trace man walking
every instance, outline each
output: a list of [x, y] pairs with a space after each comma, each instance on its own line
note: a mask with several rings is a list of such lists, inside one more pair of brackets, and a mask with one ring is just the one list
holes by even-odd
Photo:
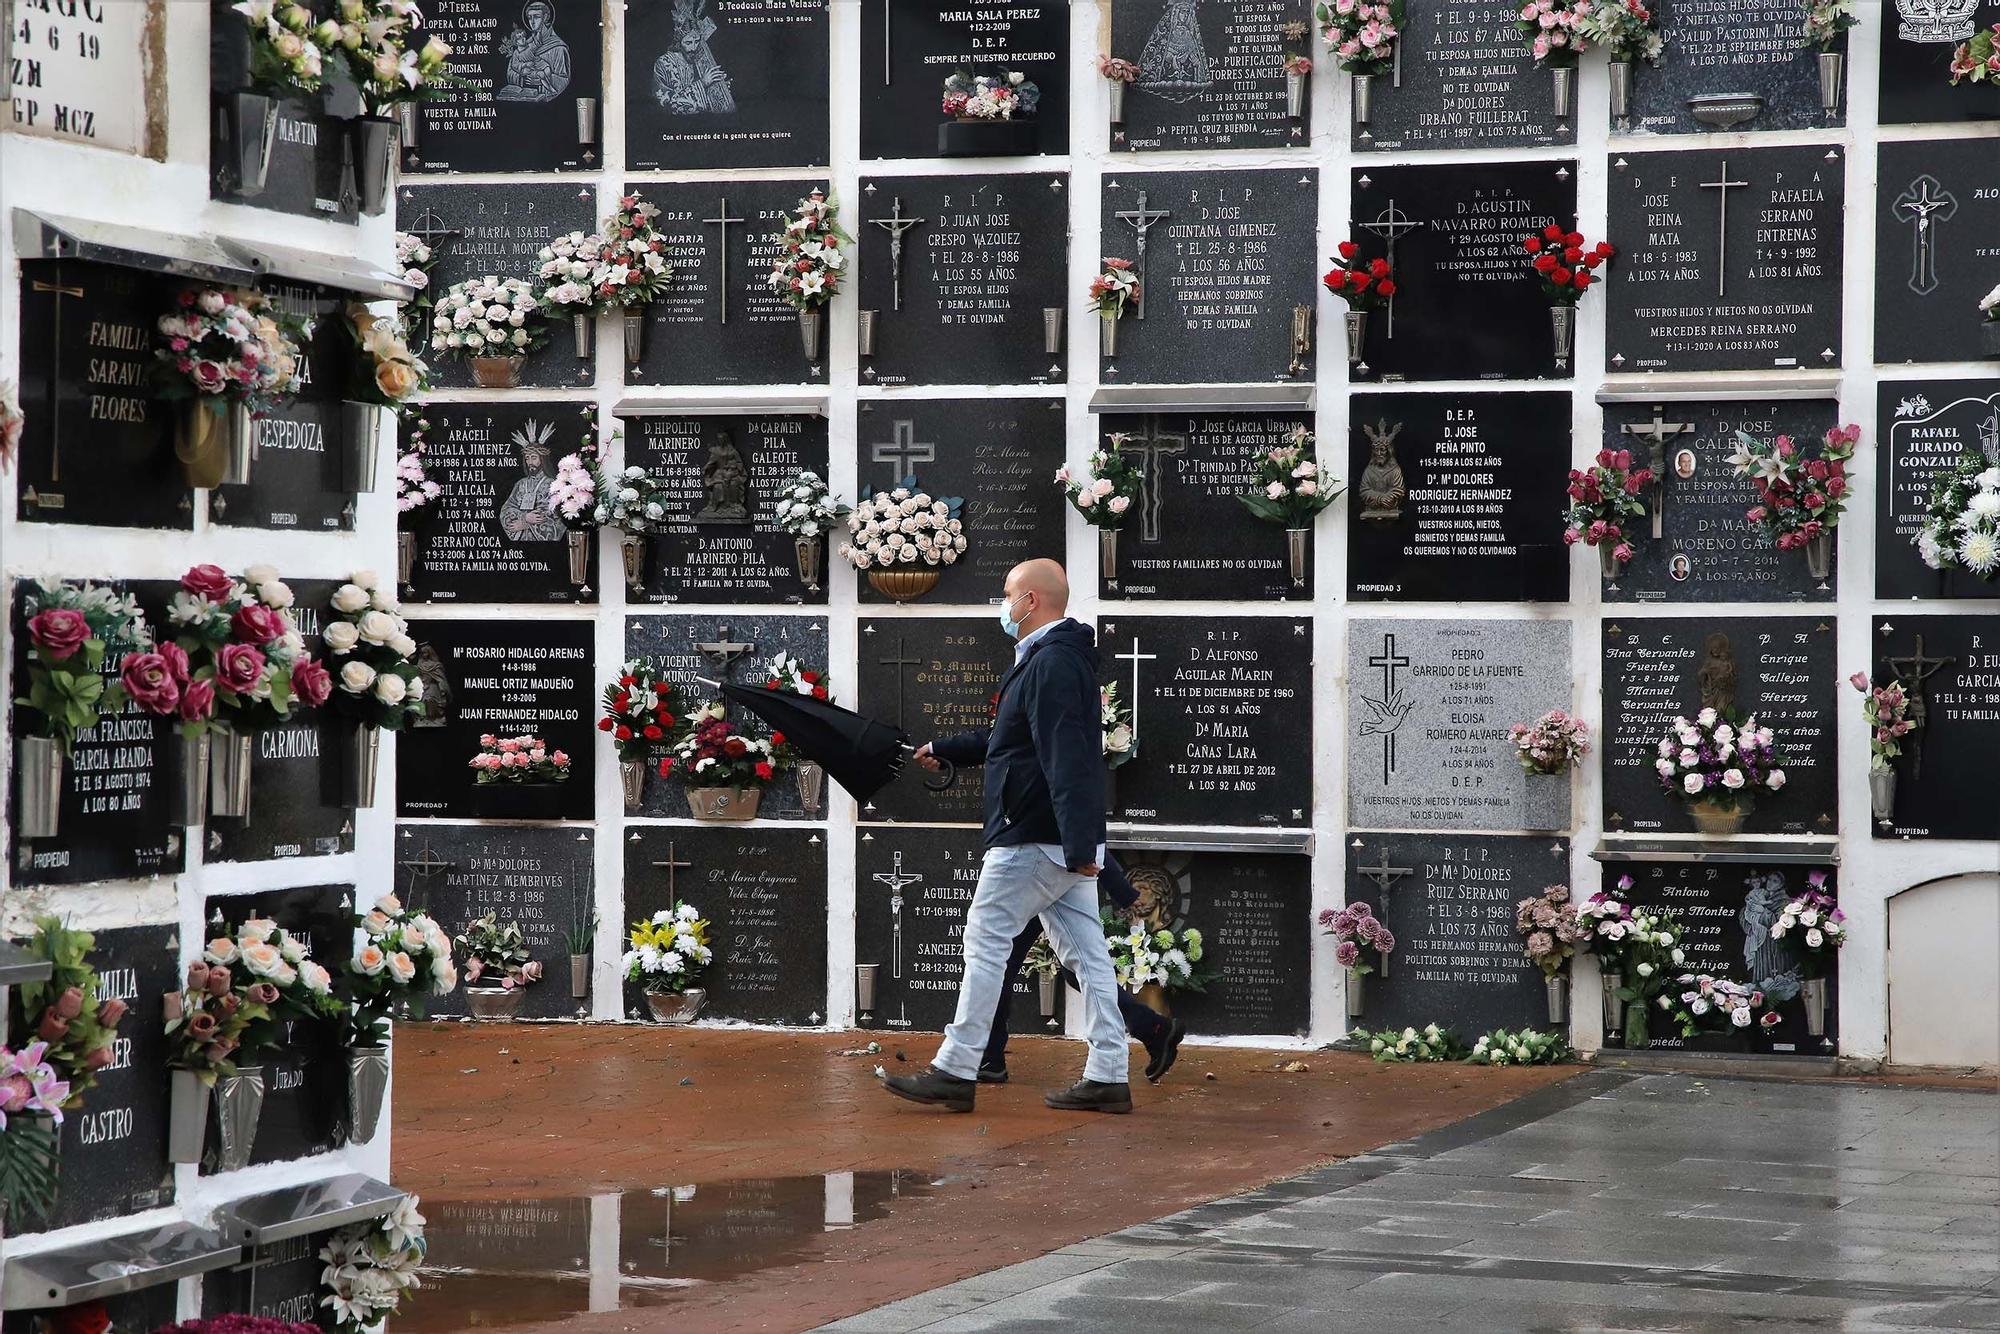
[[964, 929], [965, 965], [957, 1011], [930, 1066], [916, 1075], [887, 1077], [887, 1091], [912, 1101], [969, 1113], [974, 1107], [977, 1075], [1006, 973], [1011, 944], [1038, 914], [1060, 960], [1080, 982], [1089, 1050], [1083, 1078], [1069, 1089], [1049, 1092], [1043, 1100], [1054, 1109], [1125, 1113], [1131, 1110], [1125, 1032], [1117, 1005], [1116, 984], [1098, 915], [1096, 880], [1104, 858], [1103, 769], [1094, 634], [1067, 616], [1068, 580], [1059, 563], [1042, 558], [1017, 565], [1004, 580], [1001, 627], [1016, 643], [1015, 662], [1002, 679], [992, 726], [921, 746], [914, 757], [927, 768], [984, 762], [985, 860]]

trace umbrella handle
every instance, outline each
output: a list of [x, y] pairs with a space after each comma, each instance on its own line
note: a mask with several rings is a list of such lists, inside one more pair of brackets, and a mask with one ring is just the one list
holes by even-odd
[[940, 758], [938, 762], [943, 766], [941, 773], [934, 778], [928, 776], [924, 780], [924, 785], [929, 791], [940, 792], [948, 789], [955, 783], [957, 767], [951, 763]]

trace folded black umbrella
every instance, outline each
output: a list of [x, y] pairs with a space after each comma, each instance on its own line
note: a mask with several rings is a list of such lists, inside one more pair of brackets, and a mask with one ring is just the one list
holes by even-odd
[[[719, 685], [721, 695], [760, 717], [802, 756], [819, 764], [859, 802], [865, 802], [899, 775], [914, 749], [907, 734], [900, 729], [817, 698], [788, 691], [759, 688], [731, 682]], [[929, 780], [926, 784], [940, 791], [954, 776], [948, 766], [941, 780]]]

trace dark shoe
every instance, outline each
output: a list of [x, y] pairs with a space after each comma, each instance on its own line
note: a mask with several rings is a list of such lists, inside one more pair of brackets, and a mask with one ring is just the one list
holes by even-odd
[[1157, 1045], [1145, 1044], [1151, 1058], [1144, 1072], [1145, 1077], [1149, 1083], [1157, 1084], [1172, 1067], [1177, 1059], [1178, 1048], [1186, 1032], [1185, 1024], [1176, 1018], [1170, 1022], [1163, 1039]]
[[884, 1087], [893, 1095], [921, 1104], [939, 1106], [953, 1112], [968, 1113], [974, 1109], [976, 1086], [974, 1081], [962, 1079], [927, 1067], [917, 1075], [894, 1075], [883, 1078]]
[[1009, 1072], [1004, 1064], [997, 1065], [983, 1064], [977, 1070], [977, 1082], [983, 1084], [1006, 1084], [1009, 1080]]
[[1129, 1083], [1105, 1083], [1084, 1079], [1068, 1089], [1049, 1091], [1044, 1100], [1048, 1107], [1059, 1110], [1093, 1111], [1114, 1114], [1125, 1114], [1132, 1110]]

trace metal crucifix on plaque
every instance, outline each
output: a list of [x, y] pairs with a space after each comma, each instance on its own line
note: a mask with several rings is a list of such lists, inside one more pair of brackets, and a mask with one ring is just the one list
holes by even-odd
[[1655, 539], [1663, 537], [1663, 522], [1666, 468], [1666, 442], [1670, 437], [1694, 433], [1697, 429], [1694, 423], [1685, 422], [1671, 423], [1665, 421], [1663, 408], [1657, 404], [1653, 408], [1653, 418], [1650, 424], [1621, 424], [1620, 432], [1648, 443], [1649, 465], [1654, 474], [1654, 496], [1651, 508], [1651, 534]]
[[1139, 736], [1140, 696], [1140, 663], [1147, 661], [1156, 661], [1159, 655], [1140, 652], [1140, 640], [1134, 635], [1129, 652], [1114, 655], [1117, 661], [1130, 661], [1132, 665], [1132, 680], [1131, 693], [1127, 701], [1131, 714], [1130, 729], [1135, 738]]
[[729, 298], [728, 225], [746, 222], [745, 217], [733, 217], [728, 212], [727, 196], [720, 197], [718, 216], [702, 219], [704, 225], [721, 225], [719, 280], [720, 302], [720, 323], [726, 325], [728, 320]]
[[1395, 881], [1414, 873], [1414, 868], [1390, 865], [1388, 849], [1386, 845], [1381, 848], [1379, 864], [1373, 866], [1361, 865], [1356, 867], [1356, 873], [1374, 881], [1386, 906], [1390, 890]]
[[1925, 654], [1923, 634], [1915, 635], [1913, 653], [1904, 657], [1885, 656], [1884, 660], [1898, 680], [1902, 681], [1908, 693], [1910, 720], [1915, 726], [1911, 776], [1913, 780], [1920, 777], [1924, 738], [1927, 734], [1928, 706], [1926, 681], [1956, 661], [1955, 655], [1932, 659]]
[[893, 309], [899, 312], [902, 308], [901, 271], [905, 232], [914, 226], [926, 223], [928, 219], [902, 216], [902, 200], [899, 195], [892, 198], [892, 212], [888, 218], [870, 220], [872, 224], [884, 229], [890, 235]]
[[1138, 195], [1136, 209], [1116, 212], [1115, 217], [1134, 228], [1136, 252], [1134, 270], [1138, 283], [1137, 298], [1134, 303], [1136, 320], [1145, 320], [1148, 287], [1146, 259], [1149, 230], [1158, 222], [1170, 216], [1169, 211], [1148, 209], [1148, 192], [1142, 189]]
[[676, 875], [677, 869], [691, 869], [693, 862], [677, 860], [675, 843], [670, 840], [664, 860], [653, 861], [650, 865], [668, 870], [668, 897], [670, 904], [677, 902]]
[[731, 641], [729, 627], [725, 625], [719, 628], [718, 641], [707, 643], [697, 643], [692, 646], [707, 659], [722, 679], [726, 681], [736, 660], [756, 649], [755, 642]]
[[[1385, 242], [1385, 259], [1394, 270], [1398, 239], [1409, 232], [1427, 226], [1424, 222], [1410, 218], [1400, 210], [1392, 197], [1383, 211], [1371, 221], [1358, 223], [1361, 229], [1382, 237]], [[1386, 338], [1394, 338], [1396, 297], [1392, 293], [1386, 307]]]
[[[87, 295], [84, 287], [64, 284], [59, 265], [54, 282], [32, 281], [31, 288], [34, 292], [47, 294], [51, 297], [52, 317], [49, 337], [56, 354], [50, 359], [48, 402], [52, 405], [60, 404], [60, 381], [64, 298], [82, 299]], [[60, 464], [62, 413], [59, 408], [51, 412], [49, 484], [61, 483]]]
[[903, 853], [899, 850], [893, 854], [891, 871], [873, 874], [872, 879], [889, 887], [891, 894], [890, 906], [892, 917], [892, 978], [902, 978], [902, 909], [904, 901], [902, 891], [905, 886], [920, 883], [923, 877], [919, 874], [903, 872]]
[[889, 465], [892, 470], [890, 486], [895, 487], [905, 479], [916, 476], [916, 464], [934, 462], [936, 458], [936, 442], [919, 442], [914, 439], [914, 421], [900, 420], [893, 423], [891, 442], [871, 442], [871, 462]]
[[1958, 208], [1958, 200], [1931, 175], [1919, 175], [1895, 201], [1894, 212], [1911, 223], [1913, 230], [1912, 272], [1908, 284], [1911, 291], [1926, 296], [1938, 288], [1936, 231], [1937, 224], [1951, 220]]
[[921, 665], [922, 660], [907, 657], [906, 638], [899, 633], [895, 656], [878, 659], [879, 665], [895, 668], [896, 688], [896, 727], [903, 727], [905, 667]]
[[1750, 183], [1730, 179], [1727, 169], [1727, 161], [1725, 157], [1722, 161], [1718, 182], [1698, 182], [1698, 188], [1718, 190], [1718, 296], [1726, 296], [1727, 282], [1727, 191], [1732, 188], [1749, 188]]

